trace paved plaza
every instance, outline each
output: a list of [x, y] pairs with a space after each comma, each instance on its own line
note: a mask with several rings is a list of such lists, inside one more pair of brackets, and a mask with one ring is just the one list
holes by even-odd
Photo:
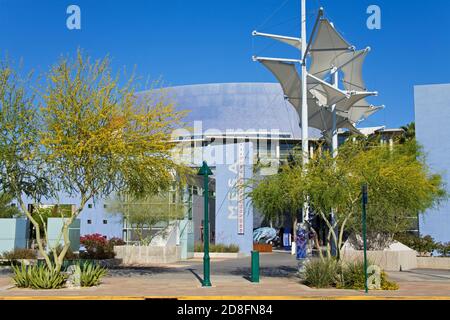
[[147, 267], [119, 268], [109, 270], [109, 274], [99, 287], [79, 289], [42, 290], [18, 289], [13, 286], [8, 268], [3, 268], [0, 273], [0, 299], [44, 297], [50, 297], [110, 299], [135, 299], [165, 297], [187, 298], [196, 297], [258, 299], [270, 298], [287, 299], [331, 299], [368, 298], [417, 299], [421, 298], [444, 299], [450, 299], [450, 270], [416, 270], [404, 272], [389, 272], [389, 278], [399, 283], [400, 291], [372, 291], [367, 296], [363, 291], [328, 289], [313, 289], [301, 284], [296, 274], [297, 262], [290, 254], [280, 252], [261, 255], [261, 280], [260, 284], [254, 284], [249, 281], [250, 269], [250, 258], [212, 260], [211, 266], [212, 274], [211, 279], [213, 288], [201, 288], [202, 266], [202, 259], [195, 259], [171, 265]]

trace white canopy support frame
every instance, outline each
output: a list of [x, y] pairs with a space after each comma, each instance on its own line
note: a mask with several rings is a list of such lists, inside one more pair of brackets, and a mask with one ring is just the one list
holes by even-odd
[[284, 36], [272, 34], [265, 33], [261, 33], [253, 30], [252, 35], [255, 36], [264, 37], [273, 39], [284, 43], [292, 46], [299, 50], [301, 50], [301, 45], [302, 41], [300, 38]]
[[[253, 35], [270, 38], [290, 45], [301, 51], [300, 59], [288, 59], [261, 57], [252, 57], [256, 61], [261, 62], [277, 79], [281, 84], [285, 97], [294, 107], [302, 120], [302, 139], [307, 140], [307, 130], [303, 130], [309, 127], [319, 129], [327, 140], [331, 142], [333, 134], [337, 135], [338, 129], [345, 128], [355, 133], [359, 133], [355, 126], [384, 107], [376, 107], [367, 102], [367, 97], [378, 96], [377, 92], [367, 90], [362, 73], [362, 69], [365, 59], [370, 51], [369, 47], [362, 50], [357, 50], [338, 32], [330, 21], [323, 17], [323, 8], [320, 9], [311, 36], [310, 41], [306, 43], [306, 28], [305, 1], [302, 0], [302, 38], [289, 37], [258, 32], [254, 30]], [[302, 70], [301, 77], [295, 65], [300, 65]], [[308, 56], [312, 59], [307, 70], [307, 60]], [[343, 79], [338, 79], [341, 74]], [[306, 149], [307, 144], [302, 145]], [[305, 91], [301, 90], [306, 87]]]

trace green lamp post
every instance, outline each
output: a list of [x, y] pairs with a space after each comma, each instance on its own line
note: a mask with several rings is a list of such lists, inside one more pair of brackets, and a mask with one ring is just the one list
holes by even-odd
[[368, 202], [368, 187], [365, 183], [362, 187], [362, 233], [363, 237], [364, 257], [364, 265], [365, 287], [365, 293], [367, 294], [369, 290], [368, 285], [368, 275], [367, 270], [368, 266], [367, 259], [367, 237], [366, 216], [366, 209]]
[[204, 287], [211, 287], [210, 274], [210, 267], [209, 244], [209, 209], [209, 186], [208, 188], [209, 180], [209, 176], [213, 175], [211, 170], [205, 161], [204, 161], [202, 166], [199, 170], [197, 174], [204, 177], [204, 215], [203, 232], [204, 248], [203, 267], [204, 273], [204, 277], [202, 285]]

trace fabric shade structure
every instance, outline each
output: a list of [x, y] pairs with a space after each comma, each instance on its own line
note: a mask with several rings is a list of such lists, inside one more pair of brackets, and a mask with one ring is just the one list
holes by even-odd
[[348, 42], [339, 34], [327, 19], [324, 19], [319, 22], [317, 33], [312, 42], [310, 51], [312, 60], [309, 73], [319, 78], [324, 79], [335, 66], [334, 62], [339, 55], [346, 52], [351, 52], [352, 48]]
[[284, 43], [292, 46], [299, 50], [301, 50], [301, 46], [302, 44], [301, 39], [293, 37], [290, 37], [278, 35], [273, 34], [261, 33], [254, 31], [253, 34], [255, 36], [259, 36], [273, 39]]
[[[377, 92], [367, 91], [363, 78], [362, 71], [363, 63], [370, 49], [357, 50], [339, 34], [329, 20], [318, 18], [307, 52], [311, 55], [311, 61], [307, 75], [308, 126], [320, 130], [327, 139], [335, 129], [345, 128], [357, 133], [355, 125], [364, 120], [382, 108], [373, 106], [366, 101], [368, 97], [377, 95]], [[283, 89], [286, 98], [294, 107], [300, 116], [302, 113], [301, 99], [302, 95], [302, 82], [296, 67], [295, 61], [286, 59], [260, 58], [254, 58], [271, 71], [280, 83]], [[301, 43], [300, 39], [292, 38], [258, 33], [254, 31], [254, 35], [261, 35], [281, 41], [298, 48]], [[330, 84], [326, 79], [337, 73], [343, 77], [336, 79], [340, 80], [342, 89], [339, 88], [339, 82], [335, 85]], [[335, 116], [332, 110], [336, 110]]]
[[[319, 130], [323, 133], [330, 130], [332, 126], [333, 116], [332, 112], [326, 107], [326, 102], [332, 99], [346, 99], [346, 95], [337, 89], [324, 85], [316, 79], [309, 77], [308, 82], [308, 110], [309, 126]], [[300, 79], [295, 64], [278, 61], [260, 59], [260, 62], [273, 73], [280, 83], [283, 89], [286, 99], [292, 104], [299, 114], [301, 113], [301, 96], [302, 88]], [[338, 128], [346, 128], [351, 130], [356, 133], [357, 129], [344, 117], [337, 115], [337, 123], [341, 126]], [[324, 101], [325, 105], [320, 104], [320, 100]]]
[[376, 106], [370, 105], [367, 101], [363, 101], [358, 103], [351, 108], [348, 112], [344, 113], [338, 111], [338, 114], [346, 118], [350, 121], [354, 123], [358, 123], [368, 118], [372, 115], [381, 110], [385, 107], [383, 106]]
[[342, 81], [345, 88], [349, 91], [366, 91], [366, 87], [363, 80], [362, 71], [363, 64], [366, 57], [370, 49], [358, 51], [352, 52], [347, 52], [342, 54], [335, 59], [336, 67], [343, 72], [344, 76]]

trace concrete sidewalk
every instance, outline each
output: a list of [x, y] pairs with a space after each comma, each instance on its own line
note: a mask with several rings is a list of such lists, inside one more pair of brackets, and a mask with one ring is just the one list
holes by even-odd
[[417, 270], [406, 272], [390, 272], [389, 277], [400, 285], [400, 291], [371, 291], [367, 296], [363, 291], [328, 289], [313, 289], [301, 284], [295, 274], [297, 261], [288, 254], [261, 255], [261, 281], [258, 285], [252, 283], [247, 279], [250, 272], [249, 259], [216, 260], [212, 262], [212, 288], [201, 288], [202, 268], [202, 262], [198, 259], [164, 266], [112, 269], [99, 287], [79, 289], [42, 290], [20, 289], [14, 287], [8, 272], [0, 272], [0, 299], [29, 298], [42, 298], [46, 297], [55, 298], [114, 299], [118, 298], [137, 299], [142, 299], [146, 297], [161, 297], [184, 298], [194, 297], [211, 298], [221, 298], [264, 299], [268, 298], [289, 299], [365, 299], [369, 298], [374, 299], [384, 298], [395, 299], [421, 299], [425, 298], [438, 299], [450, 299], [450, 270]]

